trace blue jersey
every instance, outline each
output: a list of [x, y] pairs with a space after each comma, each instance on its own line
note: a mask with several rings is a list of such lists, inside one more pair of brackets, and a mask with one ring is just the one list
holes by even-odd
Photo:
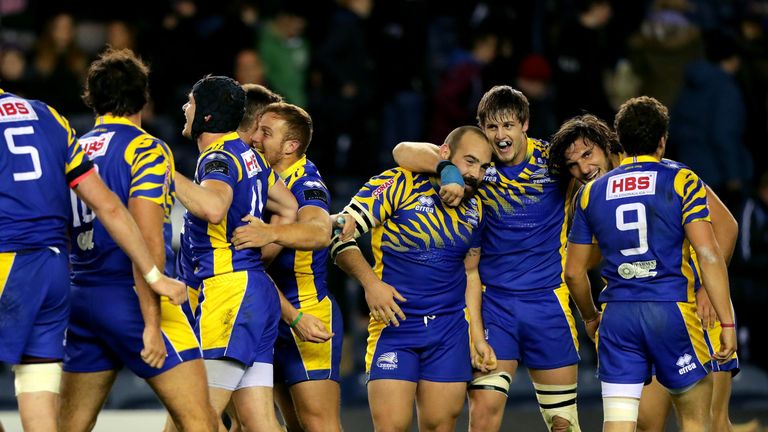
[[94, 167], [77, 142], [75, 132], [66, 120], [52, 108], [41, 102], [27, 100], [0, 90], [0, 134], [4, 144], [0, 145], [0, 252], [9, 252], [53, 246], [65, 251], [68, 243], [67, 228], [72, 217], [69, 187], [75, 187]]
[[[170, 216], [174, 200], [173, 184], [175, 169], [172, 153], [166, 143], [150, 135], [126, 118], [106, 115], [98, 117], [94, 129], [81, 137], [80, 143], [85, 152], [94, 162], [104, 182], [118, 197], [125, 206], [131, 198], [145, 199], [162, 207], [164, 214], [164, 239], [166, 250], [166, 265], [173, 265], [174, 260], [171, 245], [172, 230]], [[80, 285], [134, 284], [132, 265], [129, 257], [125, 254], [111, 237], [102, 222], [98, 220], [87, 206], [72, 193], [73, 219], [71, 233], [71, 243], [72, 283]]]
[[[305, 308], [313, 305], [325, 298], [328, 294], [326, 279], [328, 254], [327, 247], [312, 251], [299, 251], [291, 249], [283, 249], [276, 258], [269, 268], [269, 273], [285, 297], [297, 308]], [[298, 201], [299, 209], [309, 206], [315, 206], [329, 212], [330, 194], [319, 172], [313, 163], [303, 157], [279, 175]]]
[[469, 198], [456, 208], [445, 206], [439, 197], [439, 183], [436, 178], [396, 168], [373, 178], [361, 189], [345, 209], [359, 222], [370, 227], [379, 222], [372, 230], [372, 245], [375, 262], [374, 271], [381, 280], [396, 288], [407, 300], [399, 305], [406, 315], [446, 314], [465, 308], [466, 275], [463, 260], [482, 229], [483, 208], [477, 198]]
[[480, 277], [488, 292], [548, 292], [563, 285], [564, 254], [566, 242], [566, 217], [567, 207], [565, 190], [556, 177], [550, 176], [548, 166], [549, 143], [528, 138], [527, 161], [514, 166], [492, 165], [487, 171], [478, 193], [484, 205], [487, 225], [481, 237], [482, 253], [479, 266]]
[[230, 186], [233, 192], [233, 198], [224, 220], [217, 224], [209, 223], [187, 212], [184, 217], [184, 230], [189, 239], [188, 250], [194, 269], [194, 276], [200, 280], [227, 273], [249, 270], [264, 270], [260, 249], [249, 248], [237, 251], [231, 241], [233, 232], [237, 227], [246, 224], [241, 219], [249, 213], [260, 219], [267, 200], [268, 190], [279, 179], [261, 155], [251, 149], [234, 132], [223, 136], [214, 142], [199, 155], [195, 179], [198, 184], [206, 180], [215, 180], [223, 182]]
[[605, 266], [602, 273], [607, 285], [600, 295], [600, 302], [621, 301], [658, 301], [693, 302], [695, 279], [691, 262], [690, 245], [685, 235], [684, 226], [695, 221], [709, 221], [705, 186], [695, 173], [676, 164], [659, 161], [647, 155], [624, 159], [619, 167], [585, 186], [579, 196], [570, 241], [579, 244], [591, 244], [594, 236], [605, 260]]

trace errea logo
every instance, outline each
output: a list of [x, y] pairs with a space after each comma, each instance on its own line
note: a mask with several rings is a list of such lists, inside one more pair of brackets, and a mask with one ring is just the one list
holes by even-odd
[[435, 200], [430, 196], [419, 196], [417, 199], [418, 203], [414, 210], [429, 213], [434, 213], [434, 208]]
[[483, 181], [494, 182], [498, 180], [498, 174], [497, 170], [494, 166], [490, 166], [489, 169], [488, 167], [484, 176]]
[[384, 370], [392, 370], [397, 369], [398, 365], [398, 359], [397, 352], [387, 352], [382, 354], [377, 358], [376, 362], [376, 366]]
[[696, 363], [692, 363], [693, 357], [687, 353], [683, 354], [685, 355], [679, 357], [676, 364], [680, 369], [678, 371], [679, 374], [682, 375], [696, 369], [697, 368]]

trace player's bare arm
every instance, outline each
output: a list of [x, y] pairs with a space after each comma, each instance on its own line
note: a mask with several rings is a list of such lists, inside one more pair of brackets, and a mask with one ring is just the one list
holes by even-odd
[[600, 314], [594, 303], [591, 292], [591, 287], [587, 273], [595, 245], [589, 244], [578, 244], [569, 242], [567, 248], [567, 255], [564, 276], [571, 295], [585, 324], [588, 335], [593, 342], [595, 339], [595, 335], [599, 322]]
[[175, 182], [177, 197], [184, 207], [194, 215], [211, 223], [218, 224], [225, 218], [231, 204], [233, 197], [233, 193], [232, 188], [223, 181], [215, 180], [204, 180], [199, 186], [184, 176], [176, 171]]
[[469, 311], [470, 321], [470, 336], [472, 355], [472, 366], [482, 372], [489, 372], [495, 370], [497, 363], [494, 351], [486, 341], [484, 335], [484, 327], [481, 310], [482, 302], [482, 287], [478, 269], [481, 251], [480, 248], [472, 248], [468, 252], [465, 258], [465, 269], [467, 277], [467, 284], [465, 296], [467, 307]]
[[309, 251], [323, 248], [329, 246], [331, 239], [331, 232], [330, 219], [327, 211], [319, 207], [313, 206], [306, 206], [299, 210], [296, 223], [283, 225], [265, 224], [263, 222], [243, 219], [250, 224], [239, 227], [234, 232], [233, 242], [237, 249], [252, 247], [259, 247], [271, 243], [275, 243], [281, 246], [298, 250]]
[[280, 299], [281, 313], [281, 319], [290, 326], [293, 331], [300, 340], [315, 343], [322, 343], [328, 341], [335, 334], [330, 332], [320, 320], [314, 316], [297, 309], [292, 305], [278, 288], [277, 290]]
[[[735, 218], [716, 194], [706, 185], [707, 194], [707, 198], [714, 235], [727, 266], [730, 261], [734, 251], [738, 235], [738, 224]], [[705, 289], [701, 289], [696, 292], [697, 314], [702, 321], [704, 328], [713, 328], [718, 318]]]
[[714, 355], [717, 360], [728, 360], [736, 349], [735, 321], [730, 298], [727, 270], [723, 257], [720, 251], [711, 226], [708, 221], [695, 221], [685, 225], [685, 233], [696, 253], [702, 272], [703, 286], [707, 292], [714, 308], [721, 320], [722, 325], [721, 342], [722, 343], [720, 352]]
[[169, 297], [172, 303], [178, 305], [186, 301], [187, 297], [187, 290], [185, 285], [181, 282], [167, 277], [160, 272], [150, 253], [139, 229], [129, 212], [114, 193], [106, 186], [96, 172], [86, 177], [75, 187], [74, 191], [80, 199], [84, 201], [88, 207], [92, 209], [108, 231], [110, 235], [129, 257], [155, 292]]
[[336, 257], [336, 264], [350, 276], [354, 278], [362, 285], [365, 292], [365, 297], [373, 318], [384, 323], [399, 326], [398, 318], [405, 321], [405, 316], [397, 302], [407, 301], [395, 288], [379, 279], [358, 248], [347, 248]]
[[444, 174], [439, 166], [442, 160], [439, 153], [439, 146], [430, 143], [422, 142], [400, 142], [393, 150], [393, 157], [398, 165], [413, 172], [430, 173], [438, 173], [441, 177], [441, 188], [439, 194], [441, 200], [450, 206], [457, 207], [465, 197], [463, 180], [456, 169], [450, 170]]
[[[149, 365], [156, 368], [162, 367], [167, 353], [160, 326], [161, 313], [159, 296], [154, 293], [143, 278], [139, 271], [134, 264], [133, 269], [135, 286], [144, 323], [143, 341], [144, 346], [141, 352], [142, 359]], [[163, 230], [164, 212], [162, 207], [148, 200], [140, 198], [131, 198], [128, 202], [128, 208], [142, 233], [145, 241], [157, 265], [163, 268], [165, 263], [165, 250], [163, 238]]]

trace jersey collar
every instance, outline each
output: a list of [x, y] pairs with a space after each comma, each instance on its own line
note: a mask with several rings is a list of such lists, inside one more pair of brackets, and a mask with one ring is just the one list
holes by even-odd
[[109, 115], [98, 116], [95, 122], [96, 126], [107, 124], [120, 124], [127, 125], [135, 127], [139, 127], [125, 117]]
[[0, 94], [1, 94], [5, 93], [3, 89], [1, 87], [0, 89]]
[[230, 132], [220, 137], [213, 142], [207, 147], [211, 149], [214, 145], [218, 144], [237, 139], [239, 140], [240, 138], [237, 132]]
[[620, 165], [624, 165], [636, 163], [647, 162], [661, 162], [656, 158], [649, 155], [639, 155], [637, 156], [627, 157], [622, 160]]
[[279, 177], [285, 179], [289, 177], [301, 167], [306, 164], [306, 155], [304, 155], [290, 166], [286, 169], [279, 173]]

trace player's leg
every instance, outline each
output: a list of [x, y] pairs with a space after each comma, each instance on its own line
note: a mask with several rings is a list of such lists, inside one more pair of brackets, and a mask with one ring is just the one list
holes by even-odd
[[[323, 343], [303, 342], [295, 336], [288, 325], [281, 322], [278, 327], [279, 334], [275, 349], [275, 365], [280, 368], [275, 374], [289, 387], [290, 395], [280, 406], [290, 430], [319, 431], [341, 431], [339, 373], [343, 335], [343, 325], [341, 313], [329, 295], [316, 304], [303, 307], [302, 311], [306, 314], [310, 314], [320, 321], [335, 334], [331, 339]], [[290, 418], [292, 412], [299, 424], [299, 430]]]
[[337, 432], [341, 431], [340, 410], [340, 391], [339, 384], [332, 380], [313, 380], [295, 384], [290, 387], [290, 392], [299, 421], [304, 431], [313, 432], [330, 431]]
[[553, 432], [580, 431], [578, 420], [576, 400], [577, 390], [577, 378], [578, 372], [577, 365], [571, 365], [560, 368], [543, 370], [537, 369], [528, 369], [532, 380], [543, 418], [549, 430]]
[[672, 400], [676, 410], [678, 424], [682, 432], [705, 431], [710, 430], [711, 420], [710, 414], [712, 393], [712, 373], [708, 375], [688, 389], [671, 390], [672, 394]]
[[[272, 369], [268, 367], [269, 379], [269, 385], [250, 385], [257, 383], [252, 380], [248, 386], [237, 389], [233, 394], [233, 401], [237, 411], [238, 418], [243, 429], [249, 432], [281, 432], [282, 429], [276, 418], [274, 406], [273, 391], [271, 380]], [[263, 364], [256, 364], [249, 369], [248, 374], [255, 374], [261, 376], [267, 372]]]
[[416, 398], [419, 428], [419, 432], [449, 432], [455, 430], [456, 421], [462, 410], [466, 393], [467, 382], [456, 382], [450, 383], [421, 380], [418, 384]]
[[486, 333], [486, 339], [493, 349], [497, 358], [497, 368], [490, 373], [475, 372], [473, 379], [468, 387], [469, 403], [469, 430], [473, 432], [494, 432], [500, 429], [507, 400], [508, 390], [517, 369], [520, 356], [518, 334], [519, 324], [513, 302], [498, 299], [486, 293], [483, 297], [483, 317]]
[[601, 384], [604, 412], [604, 431], [634, 431], [637, 423], [641, 396], [644, 385], [651, 377], [651, 356], [646, 347], [653, 346], [653, 338], [650, 343], [644, 333], [647, 325], [663, 333], [666, 317], [646, 311], [646, 303], [636, 302], [611, 302], [604, 306], [597, 338], [598, 373]]
[[468, 390], [469, 404], [469, 429], [473, 432], [496, 431], [500, 430], [510, 384], [518, 366], [518, 360], [498, 360], [496, 369], [491, 373], [480, 373], [476, 372]]
[[274, 388], [274, 395], [275, 401], [281, 413], [287, 432], [301, 432], [303, 429], [299, 421], [289, 388], [284, 384], [276, 384]]
[[672, 404], [671, 398], [668, 391], [659, 383], [654, 376], [650, 384], [646, 385], [643, 389], [640, 401], [639, 413], [637, 427], [637, 432], [663, 432]]
[[391, 379], [379, 379], [370, 381], [367, 386], [369, 403], [375, 432], [404, 432], [409, 430], [413, 416], [413, 404], [415, 399], [417, 386], [417, 382]]
[[711, 412], [712, 418], [712, 431], [733, 432], [733, 427], [729, 419], [729, 410], [728, 410], [732, 387], [732, 373], [729, 371], [712, 372], [713, 380], [713, 386]]
[[204, 364], [201, 358], [181, 363], [167, 371], [146, 380], [161, 400], [175, 423], [182, 431], [216, 431], [218, 422], [209, 400], [209, 395]]
[[520, 327], [519, 332], [520, 347], [522, 363], [528, 366], [543, 419], [549, 431], [558, 432], [570, 431], [575, 432], [580, 431], [577, 408], [578, 342], [574, 318], [569, 305], [569, 295], [567, 287], [563, 286], [539, 297], [529, 298], [520, 298], [518, 307]]
[[63, 340], [70, 308], [69, 296], [68, 259], [60, 251], [47, 248], [28, 253], [0, 253], [0, 314], [5, 322], [0, 327], [0, 361], [14, 365], [16, 394], [23, 426], [28, 431], [55, 430], [57, 421]]
[[629, 384], [611, 383], [603, 381], [601, 384], [602, 390], [604, 420], [603, 427], [603, 432], [634, 432], [636, 428], [641, 395], [643, 388], [643, 382]]
[[664, 324], [663, 328], [650, 322], [646, 330], [654, 334], [653, 340], [648, 341], [652, 348], [657, 380], [671, 392], [679, 426], [684, 431], [700, 431], [709, 430], [711, 419], [712, 387], [712, 377], [709, 371], [711, 360], [701, 323], [696, 314], [696, 304], [686, 302], [657, 302], [653, 304], [649, 302], [647, 306], [650, 313], [643, 316], [659, 317]]
[[97, 417], [104, 404], [117, 375], [117, 369], [95, 372], [64, 372], [61, 381], [61, 407], [59, 413], [59, 425], [60, 431], [75, 432], [92, 430], [96, 423]]

